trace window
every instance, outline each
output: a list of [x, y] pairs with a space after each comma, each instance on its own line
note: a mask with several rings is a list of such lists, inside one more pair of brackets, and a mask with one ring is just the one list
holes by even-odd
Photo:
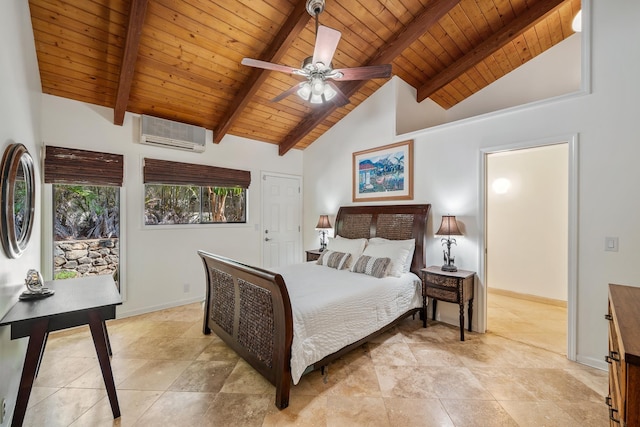
[[246, 223], [246, 188], [212, 187], [148, 184], [145, 187], [145, 225], [182, 224], [229, 223]]
[[47, 146], [45, 151], [44, 172], [45, 183], [52, 184], [53, 231], [52, 236], [52, 278], [63, 279], [93, 275], [112, 275], [119, 290], [121, 285], [120, 234], [120, 189], [123, 178], [123, 155]]
[[246, 197], [251, 178], [250, 172], [213, 166], [174, 162], [144, 158], [145, 204], [145, 225], [228, 223], [246, 223]]

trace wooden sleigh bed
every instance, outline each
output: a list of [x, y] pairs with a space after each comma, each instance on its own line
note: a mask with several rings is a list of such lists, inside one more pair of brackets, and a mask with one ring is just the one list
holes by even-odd
[[[292, 378], [290, 363], [294, 330], [290, 297], [283, 275], [203, 251], [197, 251], [204, 263], [206, 278], [206, 301], [203, 328], [204, 334], [210, 334], [212, 330], [244, 359], [276, 387], [276, 405], [280, 410], [288, 407]], [[392, 240], [415, 239], [415, 248], [411, 262], [411, 272], [420, 277], [420, 269], [425, 268], [425, 234], [430, 204], [414, 205], [352, 206], [340, 208], [335, 221], [335, 235], [348, 239], [371, 238], [377, 237]], [[422, 318], [426, 321], [426, 300], [423, 293], [421, 307], [408, 310], [378, 330], [313, 363], [309, 368], [314, 369], [326, 366], [332, 361], [363, 344], [408, 317], [420, 312]]]

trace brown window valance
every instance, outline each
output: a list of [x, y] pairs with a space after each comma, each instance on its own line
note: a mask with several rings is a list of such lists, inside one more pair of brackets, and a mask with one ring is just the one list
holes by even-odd
[[123, 155], [114, 154], [67, 148], [50, 146], [46, 146], [44, 164], [44, 183], [77, 184], [122, 186], [123, 180]]
[[251, 176], [250, 171], [231, 169], [213, 166], [184, 163], [145, 158], [144, 161], [144, 184], [153, 184], [188, 185], [223, 187], [233, 187], [248, 188], [251, 181]]

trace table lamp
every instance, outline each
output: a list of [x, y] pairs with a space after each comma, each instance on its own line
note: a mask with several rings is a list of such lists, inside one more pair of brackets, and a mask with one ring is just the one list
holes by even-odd
[[447, 215], [442, 217], [442, 222], [439, 229], [435, 234], [442, 236], [448, 236], [441, 239], [442, 245], [446, 245], [447, 249], [443, 250], [444, 256], [444, 264], [440, 270], [453, 272], [457, 271], [457, 267], [454, 264], [455, 257], [451, 257], [450, 250], [452, 244], [457, 245], [455, 238], [451, 238], [452, 235], [462, 235], [458, 227], [455, 216]]
[[320, 215], [319, 220], [316, 226], [316, 230], [320, 230], [320, 250], [321, 252], [325, 250], [327, 245], [326, 237], [328, 230], [332, 228], [327, 215]]

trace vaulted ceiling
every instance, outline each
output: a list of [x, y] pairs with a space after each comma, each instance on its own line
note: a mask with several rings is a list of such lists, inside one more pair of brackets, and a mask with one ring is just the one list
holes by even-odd
[[[122, 125], [125, 111], [155, 116], [213, 129], [215, 143], [219, 143], [226, 133], [279, 145], [280, 154], [307, 147], [385, 83], [386, 79], [335, 83], [351, 100], [346, 106], [308, 104], [293, 94], [278, 102], [270, 100], [301, 81], [288, 74], [251, 68], [239, 63], [246, 57], [297, 67], [314, 51], [315, 21], [305, 10], [305, 0], [29, 0], [43, 93], [114, 108], [114, 124]], [[580, 8], [580, 0], [326, 0], [326, 8], [319, 18], [320, 24], [339, 30], [343, 34], [333, 59], [334, 69], [391, 63], [394, 74], [417, 89], [418, 101], [429, 98], [445, 109], [450, 108], [571, 35], [571, 21]]]

